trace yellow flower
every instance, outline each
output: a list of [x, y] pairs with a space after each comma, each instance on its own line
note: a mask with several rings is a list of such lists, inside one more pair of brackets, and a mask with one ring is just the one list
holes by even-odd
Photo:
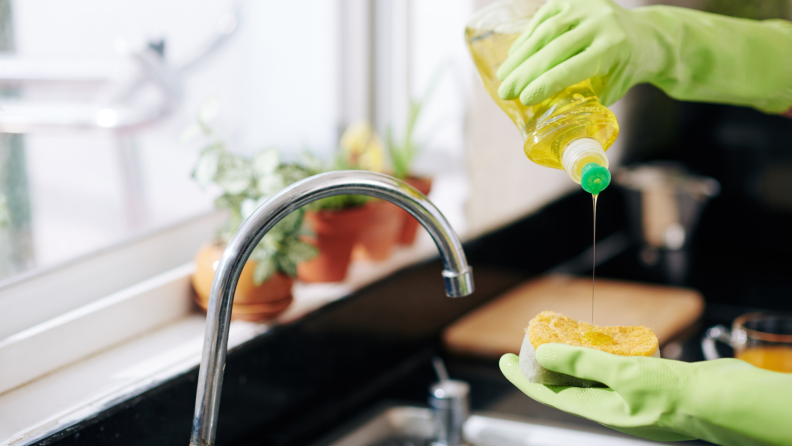
[[341, 138], [340, 147], [350, 165], [365, 170], [377, 172], [384, 172], [385, 155], [382, 141], [367, 121], [360, 121], [350, 125], [345, 131]]

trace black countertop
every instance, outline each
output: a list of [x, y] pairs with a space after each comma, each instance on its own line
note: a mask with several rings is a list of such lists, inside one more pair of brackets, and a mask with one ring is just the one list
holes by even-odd
[[[556, 421], [595, 424], [543, 406], [518, 393], [497, 370], [497, 364], [452, 357], [443, 352], [438, 338], [443, 328], [474, 308], [528, 279], [585, 251], [591, 244], [591, 197], [583, 193], [574, 193], [511, 225], [464, 245], [478, 287], [473, 295], [459, 300], [444, 297], [439, 259], [412, 266], [327, 306], [294, 323], [282, 326], [228, 354], [218, 425], [217, 445], [306, 445], [384, 400], [398, 399], [422, 405], [426, 398], [428, 385], [435, 379], [429, 362], [434, 355], [444, 355], [452, 376], [471, 381], [473, 409], [498, 410]], [[197, 368], [161, 386], [42, 441], [37, 444], [74, 445], [188, 445], [197, 383]], [[751, 243], [739, 245], [749, 250], [738, 254], [724, 250], [708, 255], [722, 233], [699, 237], [692, 251], [698, 262], [690, 275], [690, 283], [704, 293], [708, 305], [702, 322], [681, 341], [684, 360], [701, 360], [698, 345], [701, 330], [714, 323], [727, 323], [749, 307], [786, 308], [791, 300], [762, 300], [744, 297], [740, 290], [758, 289], [761, 283], [782, 294], [792, 285], [775, 277], [768, 283], [761, 274], [772, 272], [756, 264], [750, 266], [754, 274], [728, 276], [726, 285], [718, 279], [729, 258], [751, 255]], [[629, 248], [597, 269], [601, 276], [634, 280], [657, 281], [637, 265], [635, 249]], [[599, 203], [598, 240], [625, 229], [623, 204], [619, 194], [603, 195]], [[699, 232], [719, 225], [716, 202], [712, 212], [705, 213]]]

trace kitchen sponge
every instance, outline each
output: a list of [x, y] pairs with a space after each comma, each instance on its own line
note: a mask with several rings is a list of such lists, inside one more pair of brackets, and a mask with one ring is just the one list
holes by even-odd
[[641, 326], [626, 327], [622, 326], [602, 327], [576, 321], [559, 313], [544, 311], [538, 315], [529, 323], [520, 354], [520, 368], [522, 373], [529, 382], [559, 386], [590, 387], [605, 387], [600, 383], [547, 370], [536, 361], [535, 349], [546, 343], [559, 343], [596, 349], [606, 352], [623, 356], [649, 356], [660, 357], [657, 338], [651, 329]]

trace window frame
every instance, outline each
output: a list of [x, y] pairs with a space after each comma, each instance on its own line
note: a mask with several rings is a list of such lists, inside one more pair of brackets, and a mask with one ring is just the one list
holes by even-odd
[[[0, 364], [17, 364], [0, 376], [0, 394], [73, 362], [182, 316], [190, 310], [189, 303], [173, 301], [167, 293], [182, 297], [171, 289], [161, 289], [164, 283], [149, 280], [175, 268], [180, 271], [190, 264], [198, 246], [210, 240], [225, 216], [222, 212], [214, 211], [195, 218], [154, 232], [58, 266], [26, 274], [0, 284], [0, 327], [4, 328], [0, 342]], [[106, 321], [120, 321], [108, 327]], [[151, 311], [151, 303], [155, 303], [156, 311]], [[173, 279], [165, 276], [166, 283]]]

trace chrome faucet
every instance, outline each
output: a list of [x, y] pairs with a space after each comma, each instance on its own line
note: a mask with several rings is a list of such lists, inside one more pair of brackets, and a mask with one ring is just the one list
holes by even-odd
[[209, 446], [214, 444], [234, 292], [241, 272], [249, 256], [265, 234], [282, 219], [295, 210], [318, 199], [339, 195], [364, 195], [387, 200], [399, 206], [416, 218], [427, 230], [434, 240], [444, 264], [443, 276], [446, 293], [449, 297], [461, 297], [469, 295], [474, 291], [474, 286], [471, 269], [468, 265], [459, 239], [441, 212], [424, 196], [414, 188], [401, 181], [386, 175], [364, 171], [336, 171], [313, 176], [287, 187], [260, 206], [241, 226], [229, 242], [217, 267], [211, 290], [197, 393], [190, 446]]

